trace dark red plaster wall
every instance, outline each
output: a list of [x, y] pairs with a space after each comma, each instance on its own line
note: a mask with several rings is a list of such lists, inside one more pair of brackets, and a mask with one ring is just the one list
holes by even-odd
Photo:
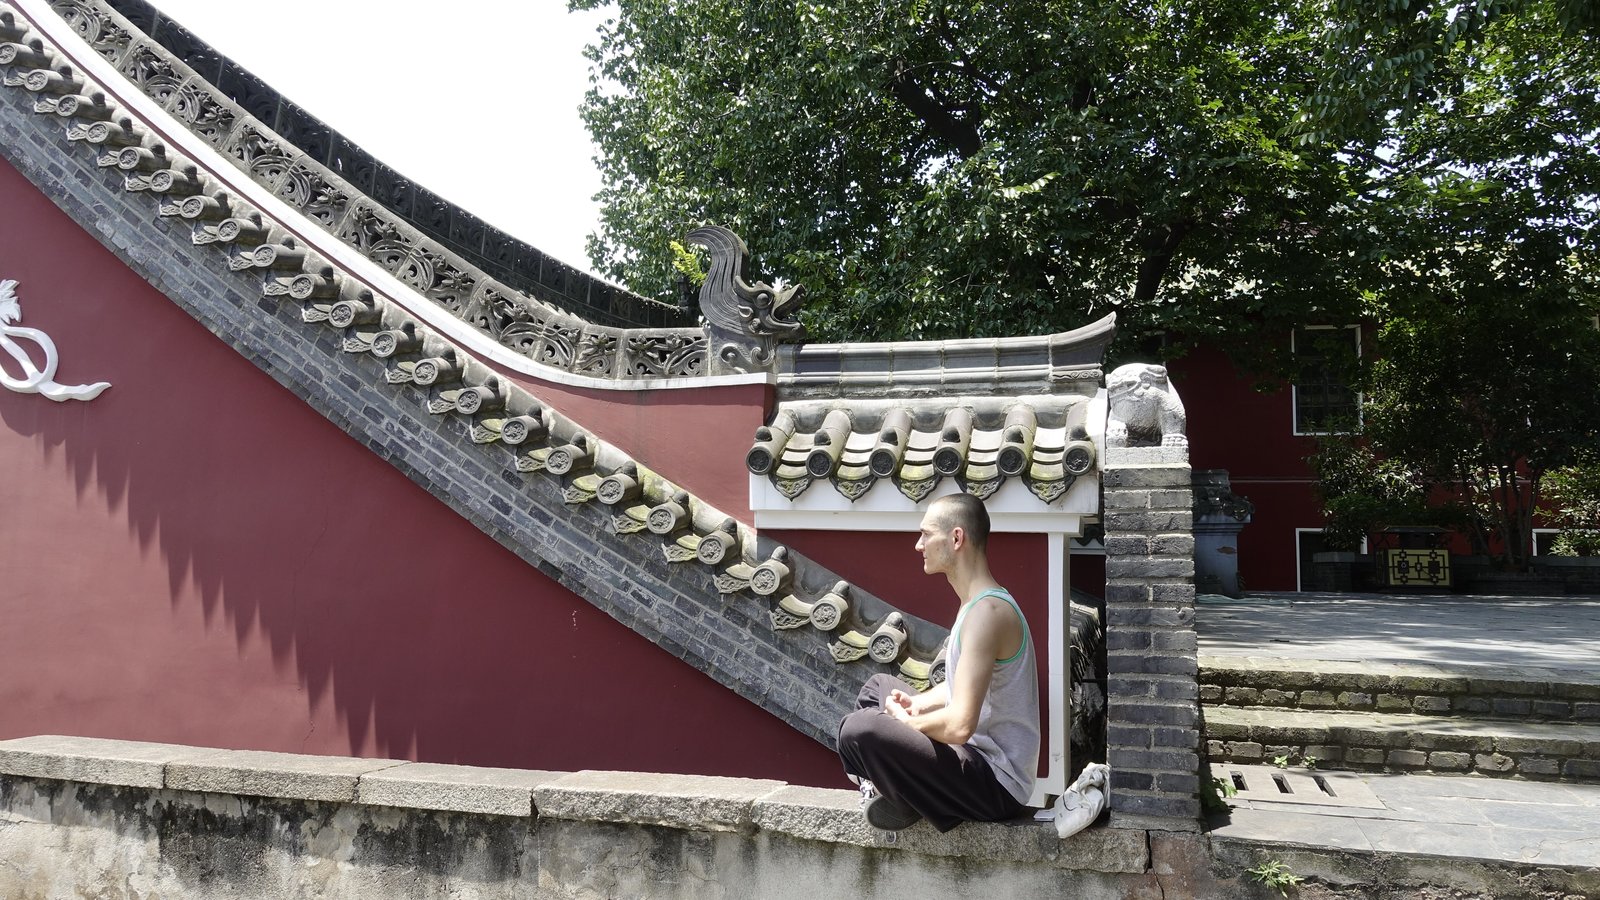
[[843, 785], [832, 753], [618, 624], [486, 537], [220, 342], [83, 232], [8, 165], [0, 160], [0, 277], [19, 279], [25, 325], [46, 330], [61, 351], [63, 384], [107, 380], [114, 386], [95, 401], [66, 403], [0, 390], [0, 737], [61, 733], [218, 746], [551, 769], [612, 768], [774, 777], [797, 783]]
[[601, 390], [571, 387], [501, 370], [536, 396], [606, 441], [723, 512], [751, 525], [745, 456], [771, 405], [772, 388], [762, 384], [663, 390]]
[[1320, 528], [1323, 520], [1312, 474], [1305, 460], [1316, 450], [1314, 438], [1293, 435], [1293, 397], [1287, 386], [1271, 392], [1255, 391], [1250, 379], [1239, 372], [1219, 349], [1201, 348], [1170, 364], [1171, 376], [1186, 408], [1191, 461], [1193, 469], [1228, 469], [1234, 492], [1255, 503], [1253, 519], [1239, 535], [1239, 569], [1247, 590], [1296, 590], [1296, 528]]

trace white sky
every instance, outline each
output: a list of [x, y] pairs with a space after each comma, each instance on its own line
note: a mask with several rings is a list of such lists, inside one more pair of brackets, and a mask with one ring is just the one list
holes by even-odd
[[270, 11], [235, 0], [153, 0], [157, 8], [406, 177], [564, 262], [589, 271], [583, 241], [597, 226], [598, 210], [591, 198], [600, 188], [594, 148], [576, 112], [588, 85], [588, 62], [581, 54], [607, 13], [567, 13], [565, 0], [456, 0], [440, 5], [372, 0], [274, 0]]

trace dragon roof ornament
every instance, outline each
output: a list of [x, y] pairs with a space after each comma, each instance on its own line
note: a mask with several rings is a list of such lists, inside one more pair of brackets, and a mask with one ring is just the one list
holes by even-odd
[[712, 352], [711, 371], [740, 372], [770, 371], [774, 368], [776, 348], [780, 339], [798, 341], [804, 338], [804, 325], [794, 318], [805, 295], [803, 286], [794, 285], [778, 288], [763, 282], [745, 281], [744, 272], [750, 261], [746, 243], [730, 229], [715, 225], [698, 228], [687, 235], [689, 242], [705, 247], [710, 255], [710, 270], [699, 292], [699, 302]]

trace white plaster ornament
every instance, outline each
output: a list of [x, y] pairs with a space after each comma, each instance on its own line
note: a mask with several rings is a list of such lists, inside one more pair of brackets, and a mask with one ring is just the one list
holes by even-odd
[[[86, 401], [94, 398], [111, 385], [107, 381], [88, 385], [62, 385], [53, 381], [59, 362], [55, 345], [48, 335], [40, 330], [12, 325], [21, 319], [20, 303], [15, 292], [17, 281], [0, 279], [0, 347], [21, 365], [24, 375], [21, 379], [13, 378], [0, 366], [0, 384], [12, 391], [22, 393], [37, 393], [59, 402], [73, 399]], [[28, 339], [43, 349], [45, 363], [41, 371], [30, 356], [13, 338]]]

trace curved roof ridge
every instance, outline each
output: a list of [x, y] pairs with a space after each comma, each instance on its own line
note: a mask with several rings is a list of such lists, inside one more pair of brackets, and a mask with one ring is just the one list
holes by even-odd
[[146, 0], [100, 0], [201, 77], [311, 159], [337, 172], [347, 173], [352, 185], [397, 217], [502, 283], [595, 323], [622, 328], [693, 326], [693, 314], [638, 294], [550, 256], [399, 173], [220, 52]]

